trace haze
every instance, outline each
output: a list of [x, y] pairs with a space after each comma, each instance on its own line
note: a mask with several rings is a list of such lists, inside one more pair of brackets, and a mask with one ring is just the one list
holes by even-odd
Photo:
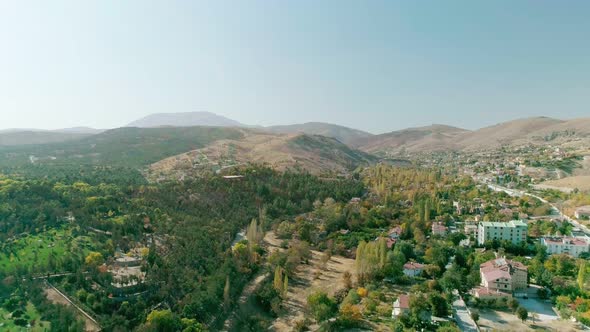
[[541, 115], [562, 118], [589, 116], [590, 84], [589, 2], [512, 1], [475, 2], [466, 0], [450, 2], [430, 1], [415, 2], [301, 1], [196, 2], [178, 1], [28, 1], [0, 2], [0, 100], [1, 128], [60, 128], [78, 126], [105, 128], [118, 127], [147, 114], [161, 112], [209, 111], [252, 125], [268, 125], [320, 121], [335, 123], [376, 133], [434, 123], [443, 123], [466, 128], [476, 128], [510, 119]]

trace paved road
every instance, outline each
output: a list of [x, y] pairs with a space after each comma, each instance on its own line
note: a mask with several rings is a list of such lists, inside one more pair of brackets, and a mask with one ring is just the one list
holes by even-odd
[[551, 203], [539, 196], [534, 194], [519, 190], [511, 189], [495, 184], [488, 183], [483, 180], [479, 181], [485, 184], [491, 189], [495, 191], [502, 191], [513, 197], [520, 197], [524, 195], [537, 199], [542, 202], [550, 205], [553, 213], [560, 216], [562, 219], [566, 220], [578, 228], [584, 233], [590, 237], [590, 229], [587, 227], [581, 224], [576, 220], [570, 217], [565, 214], [555, 205]]
[[479, 331], [476, 324], [473, 320], [462, 298], [459, 295], [458, 299], [453, 302], [453, 310], [454, 316], [459, 327], [461, 331], [468, 332], [477, 332]]

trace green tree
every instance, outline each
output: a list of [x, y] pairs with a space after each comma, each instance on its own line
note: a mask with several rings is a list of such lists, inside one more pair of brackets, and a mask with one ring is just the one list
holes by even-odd
[[308, 296], [307, 301], [308, 308], [313, 317], [319, 322], [324, 321], [334, 316], [337, 311], [337, 305], [335, 301], [328, 297], [326, 293], [319, 291]]
[[519, 307], [516, 312], [518, 318], [521, 319], [522, 322], [524, 322], [527, 320], [528, 316], [528, 311], [523, 307]]

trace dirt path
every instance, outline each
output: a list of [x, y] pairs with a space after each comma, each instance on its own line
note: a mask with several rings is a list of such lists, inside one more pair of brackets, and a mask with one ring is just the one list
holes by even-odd
[[45, 290], [46, 297], [52, 302], [56, 304], [60, 304], [74, 307], [78, 312], [80, 317], [84, 319], [86, 332], [96, 332], [101, 331], [100, 327], [95, 320], [89, 317], [89, 315], [80, 308], [74, 304], [62, 293], [54, 287], [48, 284]]
[[344, 288], [342, 280], [345, 272], [349, 272], [354, 275], [354, 260], [339, 256], [332, 256], [323, 269], [321, 259], [324, 253], [317, 251], [312, 251], [312, 258], [309, 263], [300, 265], [297, 270], [296, 277], [290, 283], [287, 298], [284, 303], [286, 313], [277, 318], [272, 326], [272, 331], [292, 331], [296, 321], [303, 320], [308, 296], [317, 290], [321, 290], [332, 296], [338, 291]]
[[[256, 290], [265, 279], [271, 275], [264, 270], [257, 275], [243, 290], [240, 296], [236, 307], [238, 308], [243, 305], [247, 302], [249, 298]], [[275, 237], [274, 232], [271, 231], [266, 233], [263, 241], [267, 248], [269, 254], [277, 250], [285, 250], [280, 247], [280, 240]], [[232, 321], [234, 317], [232, 312], [224, 322], [223, 331], [229, 331]]]

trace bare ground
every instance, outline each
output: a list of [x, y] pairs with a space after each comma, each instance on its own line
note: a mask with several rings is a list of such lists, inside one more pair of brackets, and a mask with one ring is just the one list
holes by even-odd
[[339, 256], [332, 256], [330, 260], [326, 265], [325, 269], [322, 269], [321, 257], [324, 253], [317, 251], [312, 251], [312, 258], [308, 264], [303, 264], [298, 267], [296, 275], [290, 282], [287, 298], [284, 302], [285, 313], [275, 320], [272, 326], [272, 330], [277, 331], [292, 331], [296, 321], [303, 320], [306, 307], [307, 297], [314, 292], [318, 290], [323, 291], [332, 296], [339, 290], [345, 288], [342, 280], [343, 274], [347, 271], [352, 274], [354, 271], [354, 260]]
[[530, 318], [524, 323], [517, 318], [515, 314], [508, 312], [486, 309], [479, 310], [480, 315], [480, 319], [478, 322], [481, 331], [513, 331], [517, 332], [522, 331], [549, 331], [570, 332], [583, 330], [578, 324], [577, 324], [568, 320], [563, 320], [541, 321], [537, 319], [534, 323]]
[[540, 186], [543, 186], [549, 189], [554, 189], [570, 191], [577, 188], [581, 191], [590, 191], [590, 176], [586, 175], [587, 176], [581, 175], [579, 176], [572, 176], [557, 180], [543, 182]]
[[[47, 299], [56, 304], [60, 304], [73, 307], [71, 303], [54, 289], [52, 288], [45, 288], [45, 292]], [[101, 331], [99, 326], [91, 320], [82, 314], [77, 311], [79, 313], [78, 316], [84, 320], [85, 324], [85, 332], [96, 332]]]

